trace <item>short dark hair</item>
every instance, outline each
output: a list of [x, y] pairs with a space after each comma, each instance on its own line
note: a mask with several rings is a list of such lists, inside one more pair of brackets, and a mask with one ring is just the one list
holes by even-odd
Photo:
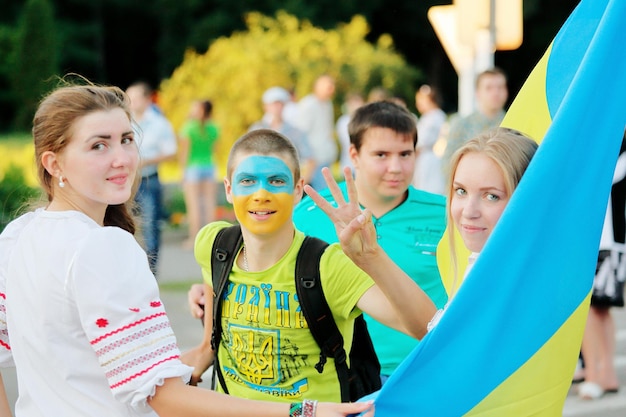
[[482, 79], [486, 76], [502, 76], [507, 82], [507, 76], [505, 72], [500, 68], [496, 67], [493, 67], [493, 68], [485, 70], [478, 74], [476, 78], [475, 87], [478, 87], [479, 84]]
[[350, 121], [348, 126], [350, 141], [359, 152], [364, 134], [369, 128], [376, 127], [388, 128], [394, 131], [402, 134], [406, 134], [412, 137], [414, 146], [418, 143], [416, 117], [405, 108], [389, 101], [377, 101], [365, 105], [357, 109]]
[[442, 103], [442, 98], [439, 90], [435, 87], [427, 84], [423, 84], [417, 91], [417, 94], [423, 94], [431, 99], [430, 100], [438, 106], [441, 107]]
[[254, 153], [264, 155], [274, 155], [286, 157], [288, 164], [293, 168], [294, 184], [300, 179], [300, 174], [299, 157], [296, 148], [288, 138], [276, 131], [271, 129], [257, 129], [249, 132], [240, 137], [233, 145], [229, 154], [227, 165], [227, 176], [230, 180], [235, 167], [233, 165], [235, 157], [241, 153]]
[[154, 94], [154, 90], [152, 86], [147, 81], [141, 80], [139, 80], [134, 82], [128, 86], [127, 90], [131, 88], [137, 88], [141, 90], [144, 97], [150, 97]]

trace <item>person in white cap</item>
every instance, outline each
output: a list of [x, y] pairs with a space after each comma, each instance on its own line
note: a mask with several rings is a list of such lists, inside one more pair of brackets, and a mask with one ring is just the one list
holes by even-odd
[[305, 132], [314, 154], [316, 165], [310, 184], [317, 190], [326, 189], [326, 183], [321, 173], [322, 167], [330, 167], [337, 161], [338, 153], [338, 146], [334, 136], [335, 120], [332, 99], [335, 92], [335, 81], [333, 77], [324, 73], [315, 80], [312, 92], [301, 99], [297, 104], [298, 108], [296, 126]]
[[253, 130], [266, 128], [274, 130], [285, 136], [293, 143], [297, 150], [299, 155], [301, 170], [301, 175], [305, 183], [309, 183], [315, 167], [315, 161], [312, 150], [305, 133], [299, 129], [285, 121], [283, 117], [283, 110], [285, 105], [290, 99], [290, 95], [288, 91], [281, 87], [275, 86], [266, 90], [262, 96], [262, 100], [264, 108], [264, 115], [262, 119], [249, 127], [249, 131]]

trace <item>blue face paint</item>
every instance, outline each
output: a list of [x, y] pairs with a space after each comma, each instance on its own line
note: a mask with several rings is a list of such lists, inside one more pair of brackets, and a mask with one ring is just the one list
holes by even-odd
[[246, 158], [240, 162], [232, 176], [232, 193], [236, 196], [242, 196], [254, 193], [262, 189], [273, 194], [285, 193], [289, 194], [293, 194], [294, 190], [294, 181], [292, 172], [285, 162], [277, 157], [269, 156], [254, 155]]

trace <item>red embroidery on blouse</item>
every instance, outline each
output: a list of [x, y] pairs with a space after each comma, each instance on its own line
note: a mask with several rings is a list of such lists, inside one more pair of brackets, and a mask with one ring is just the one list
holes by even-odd
[[106, 327], [109, 323], [107, 319], [103, 318], [100, 318], [96, 320], [96, 325], [101, 328]]
[[151, 335], [158, 332], [165, 330], [170, 330], [170, 335], [173, 335], [169, 321], [163, 321], [165, 322], [158, 323], [153, 326], [143, 329], [142, 329], [137, 332], [130, 335], [114, 341], [111, 343], [97, 350], [96, 351], [96, 355], [101, 356], [107, 354], [127, 344], [134, 342], [134, 341]]
[[[150, 365], [149, 367], [143, 369], [152, 369], [152, 361], [165, 357], [175, 358], [179, 352], [176, 343], [169, 343], [171, 344], [164, 345], [135, 358], [122, 363], [118, 366], [105, 373], [106, 378], [112, 378], [121, 376], [128, 371], [143, 365]], [[177, 353], [171, 356], [171, 352], [175, 352]]]
[[159, 307], [161, 306], [161, 302], [159, 301], [152, 301], [151, 303], [150, 301], [150, 306], [153, 307]]
[[0, 293], [0, 297], [6, 299], [6, 294], [1, 292]]
[[151, 366], [121, 381], [110, 386], [111, 389], [114, 389], [129, 382], [134, 379], [148, 372], [152, 369], [166, 362], [173, 360], [179, 359], [179, 355], [174, 355], [159, 361]]
[[134, 312], [138, 312], [141, 310], [138, 308], [129, 308], [129, 310]]
[[141, 324], [161, 316], [165, 316], [167, 314], [163, 311], [134, 322], [103, 335], [91, 341], [89, 344], [94, 345], [109, 337], [113, 335]]
[[11, 349], [10, 345], [5, 342], [2, 340], [0, 340], [0, 346], [4, 347], [7, 350], [11, 350]]

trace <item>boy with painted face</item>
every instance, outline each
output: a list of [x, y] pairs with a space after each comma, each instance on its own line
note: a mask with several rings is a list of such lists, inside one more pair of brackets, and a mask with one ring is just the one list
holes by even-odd
[[[234, 144], [228, 159], [227, 176], [224, 181], [227, 199], [232, 203], [243, 234], [243, 245], [237, 254], [229, 278], [230, 282], [221, 309], [222, 336], [217, 352], [219, 366], [229, 393], [234, 396], [288, 402], [301, 401], [304, 397], [322, 401], [340, 401], [340, 388], [333, 362], [330, 358], [320, 375], [314, 367], [320, 351], [301, 312], [296, 293], [294, 275], [296, 258], [305, 235], [295, 228], [292, 221], [293, 208], [302, 198], [304, 184], [300, 176], [297, 152], [289, 140], [273, 130], [262, 129], [249, 132]], [[364, 310], [381, 321], [416, 338], [424, 336], [426, 330], [424, 325], [435, 312], [435, 307], [426, 295], [401, 270], [385, 271], [385, 275], [393, 275], [385, 289], [380, 288], [342, 252], [340, 245], [328, 246], [320, 261], [320, 281], [335, 320], [346, 341], [346, 352], [350, 349], [355, 318]], [[206, 297], [204, 342], [185, 355], [184, 361], [196, 367], [191, 381], [197, 381], [214, 359], [215, 353], [210, 346], [213, 318], [212, 297]], [[198, 235], [195, 244], [195, 256], [202, 268], [206, 294], [212, 294], [211, 253], [213, 242], [218, 231], [231, 225], [225, 222], [215, 222], [204, 227]]]

